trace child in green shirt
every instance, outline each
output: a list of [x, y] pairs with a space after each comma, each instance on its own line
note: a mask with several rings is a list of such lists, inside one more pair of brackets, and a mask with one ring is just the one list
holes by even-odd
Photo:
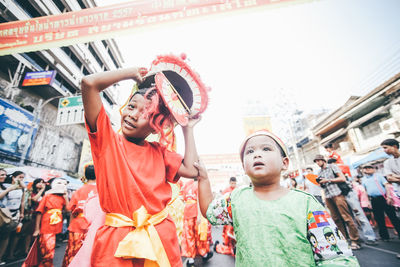
[[280, 185], [280, 176], [282, 171], [287, 169], [289, 162], [284, 144], [279, 138], [267, 131], [259, 131], [246, 138], [240, 149], [240, 155], [245, 173], [250, 177], [253, 187], [247, 187], [234, 190], [229, 197], [223, 197], [213, 200], [210, 183], [204, 167], [196, 163], [195, 165], [199, 171], [198, 185], [199, 191], [199, 203], [202, 214], [214, 225], [221, 224], [229, 224], [233, 225], [237, 241], [236, 248], [236, 266], [337, 266], [359, 266], [357, 259], [353, 255], [351, 249], [333, 221], [330, 215], [313, 196], [305, 192], [297, 190], [288, 190]]

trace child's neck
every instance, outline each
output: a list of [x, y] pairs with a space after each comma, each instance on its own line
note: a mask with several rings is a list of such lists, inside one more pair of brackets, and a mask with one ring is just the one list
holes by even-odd
[[279, 182], [277, 183], [266, 184], [260, 185], [254, 185], [254, 192], [258, 198], [262, 199], [263, 200], [275, 200], [287, 194], [290, 190], [281, 186]]
[[144, 141], [145, 139], [140, 138], [136, 138], [124, 136], [126, 140], [140, 146], [144, 145]]

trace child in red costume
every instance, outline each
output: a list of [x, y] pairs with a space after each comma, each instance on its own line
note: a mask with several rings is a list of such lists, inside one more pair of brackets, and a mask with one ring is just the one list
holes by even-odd
[[[229, 225], [224, 225], [222, 235], [223, 242], [221, 245], [217, 240], [216, 242], [214, 250], [218, 253], [222, 254], [233, 255], [234, 257], [235, 243], [236, 243], [233, 226]], [[230, 180], [230, 185], [224, 190], [222, 192], [223, 195], [232, 193], [232, 191], [236, 188], [236, 184], [237, 182], [236, 177], [231, 177]]]
[[62, 210], [68, 203], [67, 189], [66, 186], [67, 182], [63, 179], [57, 178], [49, 180], [51, 188], [41, 200], [37, 209], [36, 228], [33, 237], [40, 235], [39, 240], [40, 246], [41, 260], [38, 266], [41, 267], [53, 267], [53, 260], [55, 252], [56, 238], [56, 234], [61, 233], [63, 224]]
[[88, 182], [84, 185], [73, 194], [71, 199], [67, 208], [71, 213], [71, 219], [70, 224], [68, 228], [69, 232], [69, 236], [68, 243], [65, 253], [62, 266], [67, 267], [81, 247], [85, 238], [89, 225], [88, 221], [86, 219], [83, 215], [83, 211], [84, 205], [89, 197], [97, 196], [96, 178], [93, 164], [88, 164], [90, 165], [85, 166], [85, 178]]
[[181, 190], [184, 203], [185, 203], [183, 227], [183, 233], [181, 246], [182, 256], [187, 257], [188, 259], [187, 266], [194, 266], [194, 258], [198, 255], [202, 256], [204, 262], [211, 258], [214, 254], [210, 250], [210, 244], [208, 238], [211, 233], [208, 221], [199, 213], [197, 201], [198, 197], [198, 188], [197, 181], [189, 180], [183, 185]]
[[[151, 133], [160, 133], [163, 141], [165, 128], [172, 130], [173, 124], [172, 117], [154, 86], [155, 76], [149, 76], [144, 68], [127, 68], [87, 76], [82, 79], [82, 97], [85, 111], [86, 125], [89, 135], [97, 180], [98, 193], [102, 210], [106, 212], [105, 225], [97, 231], [92, 253], [91, 266], [143, 266], [149, 264], [164, 266], [182, 266], [177, 236], [174, 223], [168, 214], [166, 207], [171, 198], [171, 187], [168, 182], [177, 182], [181, 176], [188, 177], [196, 177], [198, 173], [193, 164], [198, 158], [194, 140], [193, 128], [200, 118], [187, 117], [186, 126], [182, 126], [185, 143], [185, 154], [183, 159], [179, 154], [170, 151], [158, 142], [148, 142], [144, 139]], [[100, 96], [100, 92], [118, 81], [132, 79], [139, 84], [139, 90], [132, 95], [127, 106], [122, 113], [121, 127], [122, 135], [114, 132], [109, 118], [104, 109]], [[178, 70], [186, 69], [186, 73], [197, 85], [196, 89], [205, 90], [204, 86], [182, 60], [172, 57], [158, 57], [152, 68], [155, 71], [158, 62], [169, 61], [168, 65]], [[189, 109], [198, 104], [194, 103], [186, 103]], [[182, 84], [174, 83], [177, 91]], [[167, 76], [171, 73], [162, 72]]]

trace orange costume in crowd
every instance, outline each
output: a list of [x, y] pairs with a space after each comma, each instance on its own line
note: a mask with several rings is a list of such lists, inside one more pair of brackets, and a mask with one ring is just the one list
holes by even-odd
[[201, 223], [197, 226], [198, 208], [197, 200], [198, 198], [198, 182], [193, 180], [188, 180], [183, 186], [181, 190], [183, 200], [185, 204], [184, 214], [183, 231], [183, 235], [181, 244], [182, 256], [194, 259], [197, 255], [204, 256], [210, 251], [209, 246], [209, 237], [211, 233], [208, 221], [204, 218], [202, 218]]
[[87, 231], [89, 226], [89, 223], [83, 215], [83, 211], [84, 205], [87, 199], [92, 196], [97, 195], [97, 189], [96, 184], [85, 184], [73, 194], [71, 199], [67, 207], [72, 213], [70, 224], [68, 228], [69, 232], [69, 236], [68, 243], [65, 253], [62, 266], [67, 267], [81, 247]]
[[179, 154], [169, 151], [158, 143], [145, 142], [143, 146], [139, 146], [127, 140], [121, 135], [114, 132], [103, 106], [97, 118], [97, 132], [92, 133], [87, 125], [95, 169], [98, 192], [101, 207], [106, 213], [105, 225], [100, 228], [97, 232], [92, 252], [91, 266], [104, 266], [108, 267], [125, 266], [144, 266], [145, 258], [147, 263], [157, 261], [160, 266], [182, 266], [175, 224], [168, 214], [166, 207], [171, 198], [171, 187], [167, 182], [175, 182], [179, 179], [177, 173], [183, 159]]
[[350, 177], [352, 177], [349, 166], [344, 164], [343, 160], [342, 160], [340, 155], [335, 151], [332, 151], [329, 155], [328, 157], [334, 159], [336, 159], [336, 163], [342, 172], [343, 174], [347, 174]]
[[39, 239], [41, 255], [41, 260], [38, 266], [41, 267], [48, 267], [53, 266], [53, 260], [55, 252], [56, 238], [56, 234], [61, 233], [63, 225], [62, 210], [65, 205], [65, 200], [63, 196], [59, 195], [51, 194], [47, 194], [42, 198], [36, 211], [42, 214], [41, 222], [40, 235]]
[[[234, 250], [236, 241], [233, 237], [234, 235], [234, 231], [233, 226], [229, 225], [224, 225], [222, 235], [223, 243], [221, 244], [216, 244], [215, 251], [218, 253], [222, 254], [233, 255], [234, 257]], [[236, 188], [234, 187], [229, 186], [229, 187], [225, 189], [222, 193], [223, 195], [228, 194], [229, 194]]]

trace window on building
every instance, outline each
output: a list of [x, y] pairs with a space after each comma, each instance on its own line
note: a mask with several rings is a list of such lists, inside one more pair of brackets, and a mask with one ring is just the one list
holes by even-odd
[[38, 17], [42, 16], [32, 5], [30, 2], [31, 1], [21, 0], [15, 0], [16, 4], [22, 8], [26, 13], [32, 17]]
[[62, 1], [60, 0], [53, 0], [53, 2], [61, 12], [65, 12], [64, 11], [66, 8]]
[[77, 1], [80, 6], [82, 9], [86, 9], [87, 8], [83, 2], [82, 0], [79, 0]]
[[97, 54], [92, 44], [89, 44], [88, 48], [89, 50], [92, 54], [102, 69], [103, 67], [104, 69], [104, 65], [102, 61]]
[[103, 94], [102, 94], [105, 100], [112, 106], [113, 104], [112, 100], [111, 100], [107, 94], [103, 92]]
[[78, 68], [81, 68], [82, 64], [82, 63], [78, 58], [72, 51], [69, 47], [61, 47], [61, 48], [70, 58], [75, 64]]
[[41, 70], [45, 70], [48, 66], [48, 63], [44, 60], [35, 52], [27, 52], [29, 53], [20, 54], [25, 58], [32, 64], [36, 67]]
[[366, 139], [371, 138], [382, 133], [382, 131], [379, 125], [379, 123], [387, 119], [384, 115], [380, 116], [377, 116], [367, 121], [360, 126], [360, 129], [364, 138]]

